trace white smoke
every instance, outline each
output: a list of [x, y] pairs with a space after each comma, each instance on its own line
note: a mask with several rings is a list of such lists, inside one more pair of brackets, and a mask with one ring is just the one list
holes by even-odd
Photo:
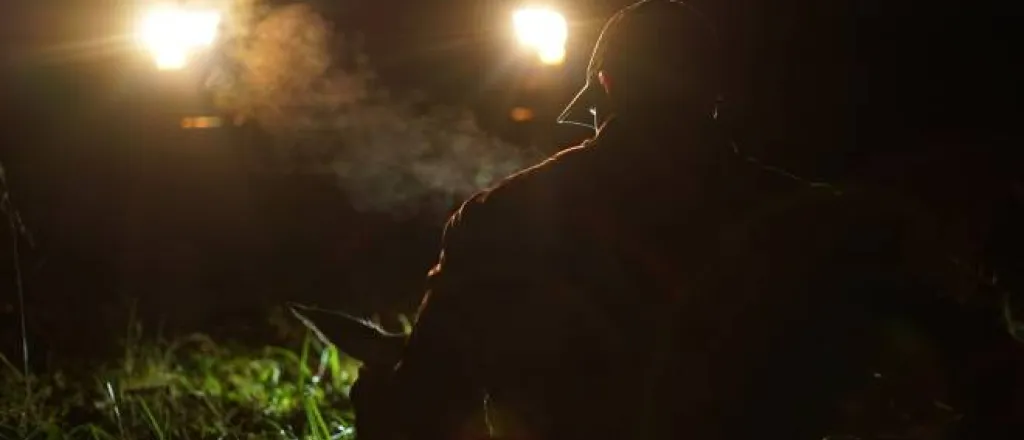
[[423, 110], [422, 99], [392, 96], [376, 82], [374, 72], [356, 41], [348, 40], [333, 32], [330, 25], [309, 6], [300, 4], [270, 9], [245, 0], [231, 16], [225, 63], [214, 73], [210, 82], [222, 107], [243, 117], [255, 119], [277, 138], [278, 149], [296, 149], [325, 159], [315, 169], [333, 172], [358, 209], [400, 211], [429, 207], [447, 209], [451, 204], [540, 159], [540, 154], [502, 141], [480, 129], [469, 111], [437, 105]]

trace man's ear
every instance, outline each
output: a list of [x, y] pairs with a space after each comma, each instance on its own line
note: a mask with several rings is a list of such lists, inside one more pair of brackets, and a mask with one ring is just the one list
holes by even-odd
[[610, 93], [612, 81], [609, 75], [607, 75], [605, 71], [602, 70], [598, 72], [597, 76], [600, 83], [604, 89], [606, 93]]

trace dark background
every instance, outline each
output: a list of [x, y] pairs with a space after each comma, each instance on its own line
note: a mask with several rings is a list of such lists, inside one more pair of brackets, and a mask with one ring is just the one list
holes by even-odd
[[[3, 49], [1, 155], [12, 197], [34, 239], [34, 248], [21, 238], [17, 256], [6, 233], [0, 241], [0, 333], [5, 354], [17, 348], [17, 305], [12, 264], [19, 257], [24, 277], [31, 340], [52, 362], [96, 355], [123, 334], [131, 303], [149, 327], [171, 333], [195, 330], [261, 339], [268, 309], [287, 300], [310, 301], [359, 313], [409, 311], [420, 297], [423, 277], [436, 256], [443, 218], [435, 215], [401, 216], [352, 208], [345, 193], [330, 176], [253, 174], [245, 159], [267, 136], [249, 126], [202, 133], [177, 129], [181, 90], [192, 86], [153, 73], [144, 59], [88, 44], [128, 25], [122, 3], [104, 0], [14, 1], [0, 5], [0, 45]], [[873, 156], [906, 152], [966, 151], [994, 158], [992, 172], [1018, 173], [1021, 60], [1012, 44], [1023, 17], [1017, 10], [984, 2], [755, 0], [694, 0], [720, 27], [729, 68], [725, 114], [744, 150], [812, 177], [834, 179], [858, 174]], [[486, 130], [514, 142], [543, 141], [550, 152], [588, 136], [585, 131], [553, 124], [554, 115], [582, 83], [582, 71], [602, 20], [628, 1], [556, 1], [572, 23], [566, 66], [545, 72], [509, 59], [508, 12], [515, 3], [492, 0], [394, 0], [312, 2], [344, 34], [363, 34], [367, 52], [385, 84], [398, 90], [424, 90], [431, 100], [473, 108]], [[534, 107], [538, 117], [529, 124], [514, 124], [506, 115], [515, 104]], [[524, 80], [544, 74], [547, 86], [538, 91], [523, 88]]]

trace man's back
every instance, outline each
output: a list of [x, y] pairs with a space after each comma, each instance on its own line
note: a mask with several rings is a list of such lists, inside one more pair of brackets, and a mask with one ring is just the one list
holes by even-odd
[[[778, 216], [795, 200], [832, 196], [791, 178], [745, 162], [709, 130], [696, 127], [673, 133], [666, 124], [611, 121], [593, 143], [567, 150], [471, 199], [453, 217], [446, 230], [442, 258], [430, 276], [430, 291], [398, 376], [400, 383], [434, 383], [439, 394], [459, 387], [475, 390], [465, 395], [464, 410], [451, 409], [453, 414], [468, 412], [484, 394], [500, 430], [531, 438], [615, 438], [657, 434], [636, 432], [635, 416], [651, 417], [638, 425], [659, 431], [657, 413], [674, 418], [690, 414], [695, 430], [725, 408], [710, 401], [728, 395], [724, 386], [744, 373], [725, 364], [742, 358], [724, 355], [717, 344], [731, 344], [730, 353], [744, 350], [723, 335], [747, 325], [733, 321], [755, 303], [752, 298], [733, 297], [725, 286], [749, 275], [723, 272], [722, 259], [738, 261], [729, 249], [745, 254], [750, 243], [729, 235], [762, 221], [758, 216]], [[434, 424], [440, 418], [425, 415], [440, 410], [436, 405], [410, 409]], [[775, 294], [774, 288], [747, 286], [746, 294]], [[665, 401], [668, 384], [685, 395]], [[680, 412], [665, 411], [679, 405]]]

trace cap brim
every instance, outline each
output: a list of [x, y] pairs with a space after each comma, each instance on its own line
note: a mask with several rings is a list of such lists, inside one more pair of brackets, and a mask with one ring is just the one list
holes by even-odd
[[588, 81], [573, 98], [556, 119], [556, 123], [579, 125], [597, 130], [593, 109], [596, 103], [595, 95], [598, 91], [593, 81]]

